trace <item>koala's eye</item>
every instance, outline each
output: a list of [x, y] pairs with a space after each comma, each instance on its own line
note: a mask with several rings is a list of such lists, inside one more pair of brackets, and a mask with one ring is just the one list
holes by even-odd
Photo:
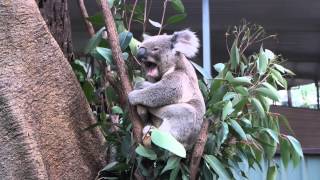
[[157, 47], [155, 47], [151, 50], [155, 52], [159, 50], [159, 48]]

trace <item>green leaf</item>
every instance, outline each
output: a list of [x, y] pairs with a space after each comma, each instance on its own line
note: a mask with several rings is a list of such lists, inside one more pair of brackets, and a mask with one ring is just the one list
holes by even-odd
[[129, 55], [127, 52], [123, 52], [125, 53], [122, 53], [123, 59], [126, 60], [128, 59]]
[[246, 134], [239, 124], [238, 123], [238, 122], [232, 119], [230, 121], [231, 124], [230, 124], [233, 129], [239, 134], [242, 139], [247, 140]]
[[183, 13], [184, 14], [180, 14], [174, 15], [168, 18], [166, 22], [167, 26], [169, 24], [176, 24], [184, 20], [187, 16], [187, 14]]
[[170, 179], [168, 180], [176, 180], [177, 178], [177, 176], [180, 170], [180, 167], [178, 166], [172, 170], [170, 174]]
[[106, 63], [110, 65], [110, 63], [111, 65], [113, 60], [112, 56], [112, 52], [111, 49], [108, 48], [96, 47], [96, 51], [104, 58]]
[[222, 120], [225, 120], [226, 117], [231, 114], [234, 110], [232, 107], [232, 105], [231, 101], [228, 101], [223, 108], [222, 115]]
[[289, 140], [295, 151], [300, 157], [303, 157], [303, 153], [300, 142], [296, 139], [294, 137], [287, 135], [289, 136], [286, 136], [288, 140]]
[[98, 27], [104, 26], [104, 20], [103, 15], [100, 11], [99, 13], [97, 13], [94, 15], [87, 18], [92, 24]]
[[227, 123], [223, 122], [222, 121], [221, 126], [218, 132], [217, 137], [217, 141], [220, 143], [218, 144], [223, 144], [224, 142], [227, 138], [229, 131], [229, 129]]
[[112, 109], [112, 113], [115, 114], [123, 114], [123, 111], [121, 107], [117, 106], [113, 106]]
[[149, 20], [150, 24], [154, 26], [154, 27], [161, 28], [162, 25], [158, 22], [154, 21], [150, 19]]
[[232, 70], [236, 69], [236, 68], [238, 65], [240, 61], [240, 57], [239, 50], [237, 46], [237, 41], [235, 40], [232, 46], [231, 50], [230, 54], [231, 52], [231, 68]]
[[266, 56], [269, 60], [273, 60], [277, 57], [276, 56], [271, 50], [265, 49], [265, 54]]
[[228, 92], [224, 95], [223, 100], [223, 101], [227, 101], [233, 99], [236, 95], [237, 97], [237, 93], [233, 92]]
[[286, 169], [288, 166], [288, 165], [290, 158], [290, 145], [287, 139], [285, 138], [280, 138], [280, 152], [281, 152], [280, 156], [283, 164]]
[[258, 92], [258, 94], [265, 96], [275, 101], [279, 101], [279, 97], [277, 91], [275, 91], [275, 92], [268, 88], [262, 87], [260, 87], [254, 90], [257, 92]]
[[91, 38], [90, 39], [84, 50], [84, 53], [87, 54], [92, 50], [98, 46], [102, 39], [102, 35], [105, 29], [105, 27], [103, 27]]
[[129, 44], [129, 49], [130, 47], [131, 53], [135, 56], [136, 56], [138, 51], [138, 46], [141, 42], [134, 38], [132, 38]]
[[249, 93], [247, 88], [242, 86], [236, 86], [235, 89], [236, 92], [244, 96], [249, 96]]
[[278, 64], [274, 64], [274, 67], [279, 71], [284, 74], [285, 73], [289, 74], [290, 75], [295, 75], [295, 73], [294, 73], [290, 70]]
[[269, 134], [270, 137], [274, 139], [274, 142], [275, 140], [278, 144], [279, 142], [277, 131], [276, 133], [274, 130], [268, 128], [264, 128], [260, 131], [264, 131], [268, 134]]
[[139, 145], [136, 149], [135, 152], [141, 156], [147, 158], [151, 160], [155, 160], [157, 159], [157, 155], [156, 154], [152, 149], [146, 148], [140, 144]]
[[265, 118], [266, 114], [265, 116], [265, 112], [262, 105], [259, 100], [255, 99], [257, 98], [252, 98], [251, 101], [252, 101], [252, 105], [254, 106], [258, 113], [261, 119], [262, 117], [262, 119]]
[[257, 64], [257, 68], [260, 75], [262, 75], [266, 72], [268, 65], [268, 59], [264, 51], [263, 50], [262, 46], [261, 46], [258, 59]]
[[126, 31], [122, 32], [119, 34], [119, 41], [122, 52], [123, 51], [127, 48], [133, 36], [134, 35], [130, 32]]
[[225, 64], [221, 63], [218, 63], [214, 65], [214, 69], [218, 72], [219, 72], [219, 73], [223, 71], [225, 67]]
[[198, 84], [203, 96], [205, 99], [206, 100], [208, 98], [209, 92], [207, 85], [205, 84], [203, 80], [199, 79], [201, 80], [198, 80]]
[[153, 129], [153, 130], [151, 134], [151, 139], [154, 144], [171, 152], [176, 155], [181, 157], [184, 158], [186, 157], [186, 151], [183, 145], [174, 138], [170, 133], [161, 131], [157, 129]]
[[222, 163], [214, 156], [212, 155], [205, 155], [203, 156], [205, 160], [210, 166], [218, 175], [220, 178], [225, 179], [231, 179], [230, 175], [229, 174], [226, 170]]
[[174, 169], [178, 167], [179, 167], [179, 165], [181, 158], [180, 158], [176, 156], [171, 156], [168, 160], [166, 165], [163, 169], [160, 174], [162, 174], [167, 171], [170, 170]]
[[198, 72], [207, 80], [213, 79], [211, 75], [203, 68], [197, 64], [191, 61], [190, 60], [191, 63]]
[[86, 80], [82, 86], [82, 88], [86, 97], [88, 101], [88, 102], [92, 102], [94, 99], [94, 93], [95, 89], [92, 83], [91, 82], [91, 81]]
[[284, 88], [287, 88], [287, 82], [277, 70], [271, 69], [270, 68], [271, 75], [273, 78], [277, 83], [278, 84]]
[[251, 83], [251, 79], [253, 79], [249, 76], [245, 76], [241, 77], [237, 77], [235, 78], [231, 81], [230, 82], [230, 83], [238, 85], [250, 85]]
[[277, 167], [276, 166], [272, 166], [268, 168], [267, 176], [267, 180], [276, 180], [277, 174]]
[[183, 4], [181, 0], [170, 0], [172, 7], [179, 13], [184, 13], [185, 11], [184, 5]]
[[113, 167], [117, 167], [115, 166], [119, 164], [119, 162], [115, 161], [113, 162], [112, 162], [106, 165], [101, 171], [111, 171], [115, 168]]

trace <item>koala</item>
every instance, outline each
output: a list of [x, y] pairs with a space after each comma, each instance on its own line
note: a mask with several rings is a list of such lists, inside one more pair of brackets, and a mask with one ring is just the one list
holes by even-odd
[[203, 97], [199, 88], [196, 73], [192, 65], [187, 58], [191, 58], [195, 56], [198, 51], [199, 41], [194, 32], [187, 30], [178, 31], [171, 35], [166, 35], [168, 34], [146, 37], [144, 37], [144, 41], [139, 46], [137, 57], [142, 63], [147, 81], [143, 81], [136, 84], [133, 91], [128, 94], [129, 103], [133, 105], [137, 105], [139, 115], [145, 121], [151, 123], [151, 125], [146, 125], [144, 129], [144, 134], [153, 126], [161, 130], [169, 133], [185, 146], [186, 149], [190, 149], [195, 142], [199, 133], [205, 111], [205, 105]]

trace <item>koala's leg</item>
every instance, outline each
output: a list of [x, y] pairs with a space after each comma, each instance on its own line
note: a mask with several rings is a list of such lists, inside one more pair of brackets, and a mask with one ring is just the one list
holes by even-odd
[[196, 109], [189, 104], [185, 103], [178, 104], [173, 104], [169, 105], [159, 108], [153, 108], [149, 109], [150, 113], [159, 118], [162, 119], [162, 123], [159, 127], [160, 130], [168, 132], [172, 135], [187, 148], [191, 147], [195, 141], [198, 135], [201, 126], [201, 122], [197, 118]]

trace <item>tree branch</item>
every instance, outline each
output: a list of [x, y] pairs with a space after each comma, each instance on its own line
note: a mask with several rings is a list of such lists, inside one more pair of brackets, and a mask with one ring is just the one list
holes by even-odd
[[78, 0], [78, 4], [80, 8], [82, 17], [83, 17], [86, 27], [87, 30], [90, 36], [91, 37], [95, 35], [95, 31], [92, 24], [88, 19], [89, 16], [88, 15], [85, 5], [83, 0]]
[[[120, 78], [122, 90], [126, 100], [127, 100], [127, 96], [128, 94], [132, 89], [131, 85], [129, 81], [128, 74], [125, 67], [125, 62], [122, 55], [121, 49], [119, 44], [118, 35], [113, 17], [108, 4], [106, 0], [101, 0], [101, 6], [103, 14], [105, 24], [108, 35], [108, 40], [111, 47], [113, 59], [117, 67], [117, 71]], [[133, 135], [136, 143], [141, 143], [142, 139], [142, 124], [140, 119], [134, 107], [129, 104], [129, 117], [133, 125]]]
[[207, 139], [208, 133], [207, 135], [209, 124], [209, 120], [205, 119], [204, 118], [197, 141], [194, 147], [189, 168], [190, 172], [190, 180], [196, 180], [198, 169], [200, 162], [204, 149]]

